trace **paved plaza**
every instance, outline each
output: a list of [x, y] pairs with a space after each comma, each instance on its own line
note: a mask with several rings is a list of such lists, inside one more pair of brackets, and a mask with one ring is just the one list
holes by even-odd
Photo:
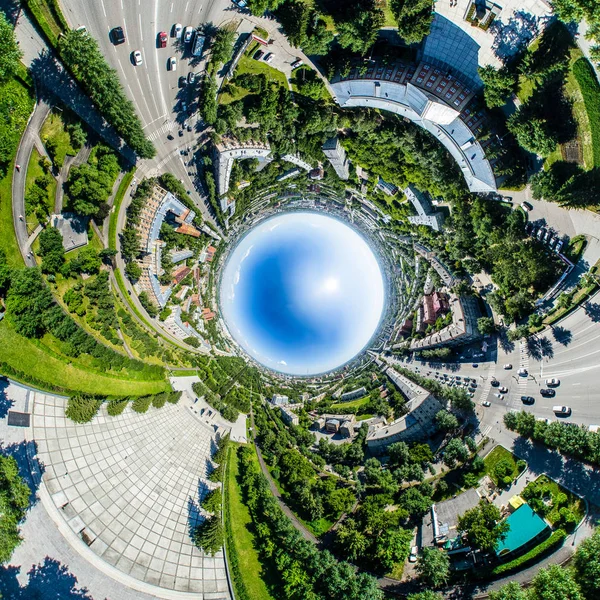
[[197, 419], [190, 409], [192, 402], [185, 394], [177, 405], [166, 404], [162, 409], [151, 408], [146, 414], [137, 414], [128, 407], [121, 416], [109, 417], [104, 406], [92, 423], [77, 425], [64, 417], [65, 399], [37, 393], [33, 407], [33, 436], [38, 445], [38, 458], [46, 466], [43, 480], [51, 507], [67, 529], [67, 535], [92, 562], [100, 559], [118, 570], [117, 579], [124, 581], [122, 575], [142, 583], [138, 588], [144, 590], [156, 585], [165, 591], [194, 592], [194, 597], [209, 600], [230, 598], [223, 553], [219, 552], [215, 557], [206, 556], [191, 543], [190, 530], [202, 520], [198, 498], [215, 485], [205, 480], [212, 467], [210, 457], [216, 433], [226, 433], [222, 428], [209, 426]]

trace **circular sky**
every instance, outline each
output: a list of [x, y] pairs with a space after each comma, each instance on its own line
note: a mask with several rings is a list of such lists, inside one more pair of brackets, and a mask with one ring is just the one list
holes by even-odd
[[270, 218], [249, 231], [232, 252], [225, 266], [221, 282], [220, 309], [231, 334], [247, 353], [267, 367], [290, 375], [311, 375], [326, 372], [342, 365], [360, 352], [368, 343], [378, 326], [384, 306], [384, 282], [378, 262], [370, 246], [356, 231], [337, 219], [313, 213], [289, 213]]

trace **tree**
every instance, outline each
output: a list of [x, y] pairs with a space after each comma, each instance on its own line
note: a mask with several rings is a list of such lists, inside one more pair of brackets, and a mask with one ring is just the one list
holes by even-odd
[[445, 447], [443, 461], [448, 467], [453, 468], [455, 467], [457, 463], [463, 463], [469, 458], [469, 450], [460, 438], [452, 438]]
[[103, 401], [98, 397], [86, 394], [79, 394], [74, 396], [69, 397], [65, 413], [68, 418], [77, 423], [85, 423], [91, 421], [98, 411]]
[[225, 63], [230, 59], [235, 37], [235, 32], [232, 30], [223, 28], [219, 28], [216, 33], [214, 39], [211, 49], [211, 66], [212, 72], [217, 71], [223, 63]]
[[448, 432], [458, 429], [459, 425], [458, 419], [451, 413], [445, 410], [440, 410], [435, 416], [435, 424], [441, 431]]
[[418, 519], [424, 515], [431, 507], [431, 498], [422, 494], [420, 490], [415, 487], [410, 487], [401, 495], [399, 502], [400, 506], [406, 510], [411, 517]]
[[213, 557], [223, 547], [224, 539], [223, 529], [221, 521], [221, 512], [209, 517], [199, 525], [197, 527], [194, 533], [194, 542], [196, 546], [200, 548], [205, 552]]
[[579, 584], [586, 600], [594, 600], [600, 587], [600, 529], [596, 529], [591, 537], [587, 538], [580, 544], [574, 557], [573, 563]]
[[507, 334], [507, 338], [511, 341], [517, 341], [521, 339], [527, 338], [529, 335], [529, 325], [520, 325], [512, 329], [510, 329]]
[[382, 572], [390, 572], [396, 563], [402, 563], [407, 559], [410, 552], [410, 546], [413, 536], [412, 531], [407, 530], [400, 528], [394, 530], [390, 528], [385, 531], [380, 535], [377, 536], [375, 543], [375, 558]]
[[63, 239], [59, 230], [53, 227], [48, 227], [39, 234], [40, 248], [39, 253], [42, 258], [42, 272], [53, 274], [60, 270], [64, 262], [64, 256]]
[[7, 262], [6, 258], [6, 254], [4, 250], [0, 248], [0, 297], [5, 297], [7, 291], [10, 285], [12, 274], [12, 272]]
[[221, 511], [222, 501], [222, 492], [221, 487], [217, 487], [209, 492], [204, 498], [201, 503], [203, 509], [210, 513], [216, 514]]
[[354, 519], [348, 518], [337, 527], [336, 536], [336, 545], [346, 558], [351, 561], [355, 562], [364, 556], [369, 543], [366, 536], [358, 527]]
[[499, 522], [501, 518], [500, 510], [494, 505], [482, 499], [479, 504], [468, 511], [458, 519], [458, 531], [465, 534], [470, 545], [475, 548], [490, 552], [494, 550], [498, 543], [506, 536], [509, 526], [506, 522]]
[[45, 313], [53, 304], [52, 294], [46, 286], [40, 271], [36, 268], [26, 268], [13, 273], [6, 301], [7, 317], [14, 326], [18, 333], [29, 338], [40, 337], [47, 330], [43, 318]]
[[152, 403], [152, 398], [151, 394], [146, 396], [140, 396], [135, 398], [132, 403], [132, 408], [135, 412], [139, 413], [143, 413], [147, 412], [150, 407]]
[[443, 600], [443, 596], [439, 593], [430, 590], [426, 590], [421, 592], [410, 594], [407, 598], [407, 600]]
[[71, 261], [73, 270], [83, 273], [90, 274], [96, 274], [100, 271], [101, 261], [100, 256], [92, 246], [88, 245], [80, 251], [76, 259]]
[[125, 269], [125, 274], [131, 281], [135, 282], [140, 278], [142, 274], [142, 270], [138, 263], [134, 261], [131, 261], [126, 264]]
[[365, 55], [376, 40], [379, 30], [383, 26], [385, 19], [382, 8], [373, 0], [351, 0], [344, 5], [344, 19], [336, 23], [338, 34], [337, 40], [342, 48], [347, 48], [354, 52]]
[[14, 29], [3, 12], [0, 12], [0, 84], [8, 81], [17, 71], [19, 67], [19, 62], [23, 55], [18, 46], [14, 33]]
[[19, 474], [18, 464], [14, 457], [0, 455], [0, 504], [2, 511], [0, 518], [0, 563], [6, 563], [10, 558], [14, 549], [21, 541], [18, 525], [25, 515], [25, 511], [29, 505], [30, 490]]
[[98, 254], [101, 260], [104, 264], [111, 265], [114, 258], [117, 254], [117, 250], [109, 248], [103, 248]]
[[498, 69], [490, 65], [484, 67], [480, 67], [478, 71], [481, 79], [484, 85], [484, 98], [487, 106], [491, 108], [503, 106], [512, 95], [516, 85], [516, 79], [515, 74], [505, 67]]
[[408, 44], [413, 44], [421, 42], [429, 33], [434, 14], [433, 4], [431, 0], [392, 0], [390, 6], [398, 25], [398, 33], [403, 40]]
[[217, 121], [217, 102], [216, 98], [217, 92], [217, 86], [216, 81], [213, 75], [205, 76], [202, 88], [202, 92], [199, 98], [199, 108], [202, 118], [207, 124], [212, 125]]
[[553, 152], [558, 142], [554, 134], [550, 131], [548, 123], [545, 119], [539, 118], [526, 113], [523, 109], [518, 109], [507, 121], [507, 127], [515, 136], [520, 146], [528, 151], [543, 157], [547, 156]]
[[536, 329], [542, 326], [543, 322], [543, 316], [538, 313], [532, 313], [529, 318], [528, 320], [528, 324], [529, 328], [533, 328]]
[[584, 597], [578, 584], [573, 577], [572, 571], [561, 566], [557, 565], [552, 565], [545, 569], [541, 569], [532, 581], [528, 600], [584, 600]]
[[439, 548], [429, 547], [423, 547], [419, 556], [415, 568], [421, 581], [426, 585], [436, 588], [440, 587], [447, 583], [450, 573], [450, 561], [447, 553]]
[[501, 587], [500, 590], [494, 592], [490, 592], [489, 596], [489, 600], [527, 600], [528, 596], [526, 591], [522, 588], [520, 584], [516, 582], [511, 582]]
[[479, 332], [483, 335], [487, 335], [492, 334], [496, 332], [496, 325], [492, 317], [480, 317], [477, 321], [477, 325]]

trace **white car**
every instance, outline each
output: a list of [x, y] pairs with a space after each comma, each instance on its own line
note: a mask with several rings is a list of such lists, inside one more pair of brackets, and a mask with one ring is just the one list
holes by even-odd
[[184, 43], [187, 44], [191, 42], [194, 31], [194, 27], [189, 26], [185, 28], [185, 30], [183, 36]]
[[513, 364], [505, 364], [503, 367], [504, 370], [511, 370], [513, 368], [512, 365]]
[[498, 391], [502, 394], [504, 394], [508, 393], [508, 388], [504, 386], [501, 386]]
[[418, 546], [413, 546], [410, 553], [409, 558], [409, 562], [414, 563], [417, 561], [418, 553]]
[[270, 52], [264, 57], [264, 61], [267, 63], [271, 63], [274, 58], [274, 54]]
[[491, 405], [491, 404], [488, 400], [482, 402], [482, 406], [486, 407], [490, 407]]
[[527, 369], [523, 368], [519, 368], [517, 372], [519, 376], [524, 377], [528, 376], [528, 372]]
[[176, 39], [180, 39], [182, 35], [183, 27], [180, 23], [178, 23], [174, 25], [173, 30], [173, 35]]
[[174, 71], [176, 71], [177, 67], [177, 61], [176, 57], [173, 56], [168, 59], [168, 66], [169, 70]]
[[569, 416], [572, 412], [570, 407], [566, 406], [553, 406], [552, 411], [556, 414], [562, 416]]
[[600, 426], [596, 425], [590, 425], [589, 424], [588, 431], [595, 433], [596, 433], [600, 432]]
[[551, 387], [555, 387], [560, 385], [560, 380], [556, 378], [549, 378], [551, 379], [546, 379], [545, 382], [546, 386]]
[[137, 50], [133, 52], [133, 61], [135, 66], [139, 66], [143, 64], [143, 58], [140, 50]]

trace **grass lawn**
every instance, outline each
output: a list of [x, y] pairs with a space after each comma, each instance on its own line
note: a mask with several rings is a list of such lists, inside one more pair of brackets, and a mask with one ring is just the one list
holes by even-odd
[[[227, 467], [225, 485], [225, 521], [227, 552], [235, 595], [239, 598], [251, 598], [255, 600], [272, 600], [273, 598], [268, 589], [269, 580], [261, 561], [257, 550], [258, 542], [253, 532], [253, 525], [250, 513], [243, 500], [242, 491], [239, 484], [239, 466], [237, 452], [240, 445], [231, 443], [228, 453]], [[258, 460], [254, 451], [253, 456], [259, 471]]]
[[331, 409], [335, 411], [340, 410], [351, 408], [358, 408], [367, 404], [370, 402], [370, 398], [368, 395], [361, 398], [352, 401], [335, 403], [331, 405]]
[[501, 446], [496, 446], [484, 459], [485, 471], [496, 484], [502, 487], [502, 483], [499, 479], [496, 473], [496, 468], [500, 462], [505, 461], [512, 466], [512, 479], [514, 479], [519, 473], [516, 462], [515, 456], [508, 450]]
[[[288, 89], [288, 82], [285, 74], [269, 65], [263, 61], [257, 61], [251, 58], [250, 52], [253, 48], [252, 46], [241, 58], [236, 68], [235, 75], [247, 73], [254, 74], [265, 74], [268, 80]], [[234, 85], [230, 83], [231, 92], [220, 94], [219, 99], [219, 104], [229, 104], [246, 96], [249, 92], [243, 88]]]
[[121, 204], [126, 193], [130, 186], [136, 170], [135, 167], [128, 171], [124, 176], [120, 184], [114, 199], [113, 209], [110, 215], [109, 224], [109, 236], [108, 240], [109, 248], [116, 250], [117, 222]]
[[53, 158], [53, 162], [57, 168], [61, 168], [64, 162], [66, 155], [76, 156], [77, 152], [72, 146], [69, 134], [66, 130], [60, 113], [53, 112], [48, 117], [41, 128], [40, 136], [48, 151], [47, 143], [49, 139], [55, 145], [56, 149]]
[[[542, 475], [527, 486], [528, 487], [534, 484], [539, 484], [545, 487], [549, 492], [553, 501], [559, 493], [564, 493], [567, 497], [567, 502], [564, 506], [573, 512], [576, 515], [578, 523], [585, 515], [585, 503], [581, 498], [572, 493], [555, 481], [549, 478], [545, 475]], [[560, 517], [559, 513], [560, 507], [553, 507], [549, 513], [545, 517], [552, 526], [560, 521]]]
[[169, 373], [170, 376], [175, 377], [189, 377], [198, 375], [196, 370], [171, 370]]
[[6, 363], [14, 369], [53, 385], [59, 386], [71, 390], [110, 395], [135, 395], [152, 394], [164, 391], [170, 391], [170, 385], [165, 381], [142, 381], [132, 379], [130, 373], [125, 373], [123, 379], [93, 372], [78, 364], [55, 354], [40, 343], [23, 337], [16, 333], [12, 327], [5, 320], [0, 323], [0, 361]]
[[[44, 170], [40, 164], [42, 157], [34, 146], [32, 152], [27, 171], [25, 190], [26, 197], [33, 185], [36, 179], [44, 174]], [[48, 187], [48, 191], [46, 203], [47, 213], [51, 215], [54, 211], [55, 196], [57, 184], [56, 180], [52, 176], [51, 183]], [[27, 226], [30, 234], [38, 226], [38, 220], [34, 213], [27, 212]]]

